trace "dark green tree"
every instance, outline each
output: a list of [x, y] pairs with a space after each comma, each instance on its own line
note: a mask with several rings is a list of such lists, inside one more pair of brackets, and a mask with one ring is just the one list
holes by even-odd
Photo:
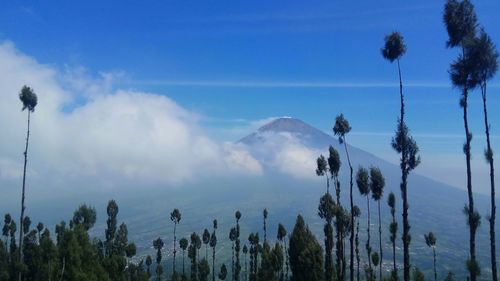
[[434, 279], [435, 281], [437, 280], [436, 261], [436, 240], [437, 240], [433, 232], [429, 232], [429, 233], [424, 235], [426, 244], [428, 247], [432, 248], [433, 252], [433, 263], [434, 275]]
[[425, 276], [421, 270], [417, 267], [414, 270], [413, 276], [413, 280], [416, 281], [425, 281]]
[[182, 255], [183, 255], [182, 257], [183, 267], [182, 265], [183, 270], [182, 271], [182, 275], [185, 276], [185, 252], [188, 247], [189, 241], [188, 242], [187, 238], [181, 238], [179, 242], [179, 245], [183, 252]]
[[410, 136], [408, 127], [405, 122], [405, 107], [400, 62], [401, 57], [406, 53], [406, 46], [402, 36], [397, 32], [393, 32], [385, 37], [385, 44], [381, 51], [384, 58], [391, 62], [397, 61], [399, 79], [400, 101], [400, 116], [397, 123], [396, 135], [392, 140], [392, 147], [397, 153], [401, 154], [400, 165], [402, 176], [400, 185], [402, 194], [403, 204], [403, 234], [402, 238], [403, 242], [404, 262], [404, 281], [409, 281], [410, 277], [410, 259], [409, 246], [411, 239], [410, 232], [410, 226], [408, 216], [408, 208], [409, 208], [407, 192], [407, 179], [410, 171], [416, 168], [420, 162], [420, 158], [418, 155], [418, 147], [415, 140]]
[[351, 130], [348, 120], [344, 118], [343, 114], [336, 117], [335, 125], [333, 129], [334, 134], [339, 137], [340, 144], [344, 144], [346, 155], [348, 162], [350, 174], [350, 236], [350, 267], [349, 265], [350, 273], [350, 281], [354, 281], [354, 215], [353, 190], [353, 169], [350, 158], [349, 153], [347, 146], [346, 136]]
[[355, 251], [357, 267], [356, 275], [358, 281], [360, 280], [360, 264], [359, 245], [359, 218], [361, 214], [361, 212], [360, 208], [356, 205], [354, 207], [354, 211], [356, 226], [355, 245]]
[[181, 220], [181, 215], [180, 211], [176, 208], [170, 213], [170, 218], [171, 220], [174, 224], [174, 232], [173, 251], [173, 278], [176, 278], [176, 252], [177, 254], [176, 247], [176, 228], [177, 224], [179, 224]]
[[247, 281], [248, 281], [248, 274], [247, 259], [248, 249], [245, 243], [242, 250], [245, 258], [244, 264], [245, 263], [244, 280]]
[[[375, 266], [375, 271], [377, 267], [381, 267], [380, 260], [379, 254], [377, 252], [373, 252], [371, 256], [371, 258], [374, 268]], [[373, 280], [376, 280], [375, 274], [373, 277]], [[378, 279], [381, 280], [383, 279]]]
[[382, 280], [382, 263], [383, 259], [382, 240], [382, 230], [381, 215], [380, 202], [382, 198], [385, 185], [385, 180], [379, 168], [375, 167], [370, 167], [370, 186], [372, 197], [378, 204], [378, 212], [379, 234], [379, 253], [380, 251], [379, 257], [380, 261], [379, 272], [379, 280]]
[[266, 207], [263, 211], [263, 222], [264, 238], [264, 243], [268, 242], [267, 241], [267, 228], [266, 221], [268, 216], [268, 212]]
[[236, 281], [240, 281], [241, 266], [240, 259], [241, 242], [240, 239], [240, 227], [239, 222], [241, 218], [241, 212], [236, 210], [235, 214], [236, 222], [236, 226], [235, 231], [236, 229], [235, 236], [235, 240], [234, 238], [235, 244], [234, 243], [235, 249], [235, 255], [236, 261], [235, 266], [235, 270], [234, 275], [235, 273], [234, 280]]
[[388, 205], [389, 205], [392, 218], [392, 221], [389, 229], [391, 234], [390, 239], [390, 240], [392, 244], [393, 264], [393, 269], [391, 273], [391, 280], [395, 281], [398, 280], [398, 276], [396, 260], [396, 241], [398, 225], [396, 219], [395, 215], [396, 209], [396, 200], [395, 196], [393, 192], [390, 192], [388, 198]]
[[[26, 180], [27, 158], [28, 151], [30, 132], [30, 123], [31, 113], [34, 112], [36, 106], [38, 102], [37, 96], [33, 90], [33, 89], [27, 86], [23, 86], [19, 94], [19, 97], [23, 105], [22, 109], [23, 111], [27, 109], [28, 114], [27, 125], [27, 130], [25, 146], [24, 157], [24, 164], [23, 173], [22, 190], [21, 207], [20, 222], [21, 226], [24, 220], [25, 204], [25, 192]], [[23, 229], [24, 228], [20, 227], [19, 236], [19, 241], [18, 262], [22, 264], [23, 260], [22, 254], [23, 252], [23, 247], [22, 243], [23, 241]], [[23, 273], [19, 272], [18, 277], [19, 281], [22, 281], [22, 274]]]
[[282, 275], [279, 280], [288, 280], [288, 272], [289, 268], [288, 259], [288, 253], [286, 245], [287, 245], [286, 241], [286, 237], [287, 233], [286, 229], [281, 223], [278, 225], [277, 238], [282, 244], [283, 249], [284, 247], [284, 259], [285, 265], [284, 269], [282, 266]]
[[108, 219], [107, 220], [107, 227], [105, 231], [105, 248], [106, 252], [104, 256], [109, 257], [114, 253], [113, 244], [114, 246], [114, 240], [117, 229], [117, 215], [119, 211], [119, 210], [118, 206], [114, 200], [110, 200], [108, 203], [107, 210]]
[[151, 279], [151, 273], [150, 268], [152, 264], [152, 259], [150, 255], [149, 254], [146, 258], [147, 274], [149, 279], [150, 277]]
[[202, 235], [202, 241], [205, 246], [206, 250], [205, 257], [206, 260], [208, 260], [208, 248], [210, 241], [211, 234], [210, 233], [208, 230], [208, 229], [205, 228]]
[[199, 275], [198, 280], [201, 281], [208, 281], [208, 277], [210, 273], [210, 268], [207, 259], [204, 258], [199, 262], [198, 267], [198, 273]]
[[249, 280], [251, 281], [255, 281], [257, 280], [258, 268], [258, 255], [260, 250], [260, 246], [259, 241], [260, 241], [258, 233], [250, 233], [248, 240], [250, 244], [250, 251], [249, 249], [250, 257], [250, 269]]
[[318, 208], [318, 213], [319, 217], [325, 220], [324, 230], [325, 238], [325, 280], [329, 281], [333, 280], [334, 275], [333, 258], [333, 233], [333, 229], [332, 225], [333, 219], [336, 216], [338, 207], [329, 193], [325, 193], [321, 198]]
[[495, 201], [495, 177], [493, 151], [491, 147], [490, 134], [490, 125], [488, 120], [487, 101], [487, 82], [494, 77], [498, 69], [498, 59], [499, 55], [495, 45], [484, 29], [481, 29], [478, 36], [472, 42], [468, 52], [473, 64], [473, 72], [472, 76], [475, 83], [479, 83], [483, 105], [484, 122], [486, 139], [486, 143], [485, 156], [486, 160], [489, 165], [491, 196], [491, 208], [489, 217], [490, 235], [490, 246], [492, 273], [492, 280], [497, 281], [496, 247], [495, 234], [496, 205]]
[[72, 221], [74, 225], [82, 225], [85, 230], [87, 231], [94, 226], [94, 225], [96, 221], [96, 211], [94, 207], [88, 206], [85, 204], [83, 204], [75, 211], [73, 217]]
[[292, 274], [291, 281], [308, 281], [312, 280], [319, 281], [324, 281], [322, 249], [312, 232], [309, 229], [301, 215], [298, 215], [294, 228], [290, 237], [289, 246], [289, 252], [290, 266]]
[[236, 279], [235, 268], [235, 243], [237, 232], [236, 228], [234, 227], [233, 227], [230, 229], [229, 238], [232, 244], [231, 250], [232, 256], [232, 272], [231, 270], [232, 276], [232, 280], [234, 280]]
[[191, 260], [191, 281], [198, 281], [198, 261], [197, 263], [198, 250], [201, 246], [201, 240], [199, 236], [194, 231], [191, 235], [190, 240], [190, 245], [188, 249], [188, 256]]
[[361, 167], [358, 170], [356, 177], [356, 181], [359, 191], [361, 195], [366, 197], [367, 201], [367, 241], [365, 247], [367, 252], [368, 258], [368, 271], [367, 269], [368, 276], [366, 276], [366, 280], [372, 280], [372, 276], [373, 272], [371, 264], [371, 253], [372, 249], [370, 241], [371, 237], [370, 232], [370, 200], [369, 196], [370, 192], [369, 175], [368, 169]]
[[156, 251], [157, 251], [156, 260], [157, 265], [156, 272], [156, 277], [158, 281], [162, 280], [161, 279], [161, 276], [163, 272], [163, 269], [161, 265], [162, 256], [162, 252], [161, 252], [164, 246], [164, 244], [163, 240], [159, 237], [157, 239], [153, 241], [153, 246]]
[[215, 257], [217, 241], [216, 232], [218, 225], [218, 223], [216, 219], [214, 219], [213, 222], [213, 231], [210, 238], [210, 246], [212, 249], [212, 281], [215, 281]]
[[476, 33], [477, 23], [477, 19], [474, 8], [470, 1], [466, 0], [447, 0], [444, 9], [443, 18], [449, 37], [446, 46], [450, 48], [459, 47], [461, 52], [456, 60], [451, 64], [449, 72], [453, 86], [461, 90], [460, 106], [463, 108], [463, 118], [466, 141], [463, 147], [463, 151], [466, 156], [467, 186], [468, 196], [468, 205], [464, 208], [464, 212], [467, 218], [467, 224], [469, 228], [469, 258], [466, 264], [469, 272], [470, 281], [476, 281], [477, 277], [480, 273], [480, 266], [476, 259], [476, 233], [480, 223], [480, 216], [474, 207], [474, 203], [472, 185], [471, 158], [471, 148], [472, 134], [470, 131], [468, 121], [468, 103], [469, 91], [473, 90], [477, 85], [477, 81], [473, 79], [474, 66], [469, 55], [470, 48], [468, 48]]
[[220, 273], [219, 271], [218, 277], [219, 279], [224, 281], [226, 279], [227, 275], [227, 269], [225, 264], [222, 264], [221, 268], [220, 269]]

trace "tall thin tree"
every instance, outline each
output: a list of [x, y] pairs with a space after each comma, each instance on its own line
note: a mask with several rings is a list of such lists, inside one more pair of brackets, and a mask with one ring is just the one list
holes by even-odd
[[379, 168], [375, 167], [370, 167], [370, 186], [372, 197], [378, 204], [378, 212], [379, 234], [379, 258], [380, 262], [379, 271], [379, 280], [382, 280], [382, 266], [383, 260], [382, 237], [382, 232], [381, 213], [380, 202], [382, 198], [385, 185], [385, 180]]
[[355, 251], [357, 267], [356, 275], [357, 277], [357, 281], [361, 280], [360, 279], [360, 264], [359, 245], [359, 218], [361, 214], [361, 212], [360, 208], [356, 205], [354, 207], [354, 211], [356, 226], [355, 245]]
[[495, 195], [495, 177], [493, 151], [491, 147], [490, 132], [491, 126], [488, 121], [487, 100], [487, 82], [494, 77], [498, 69], [498, 59], [499, 55], [495, 45], [483, 28], [477, 37], [472, 42], [470, 54], [473, 66], [473, 80], [479, 82], [483, 106], [484, 121], [486, 140], [485, 158], [489, 166], [490, 179], [491, 197], [491, 207], [489, 216], [490, 236], [491, 268], [492, 266], [492, 280], [497, 281], [498, 279], [497, 273], [496, 252], [495, 229], [496, 210]]
[[[30, 125], [31, 113], [33, 113], [38, 102], [38, 98], [33, 89], [27, 86], [23, 86], [19, 94], [19, 97], [23, 105], [22, 110], [27, 110], [27, 129], [25, 146], [24, 157], [23, 179], [22, 184], [21, 209], [20, 220], [20, 226], [22, 226], [24, 221], [25, 203], [25, 196], [26, 176], [28, 151], [30, 132]], [[20, 264], [23, 263], [23, 229], [24, 228], [20, 227], [19, 236], [19, 248], [18, 261]], [[18, 277], [20, 281], [22, 280], [22, 273], [20, 270]]]
[[393, 32], [385, 37], [385, 45], [381, 50], [382, 56], [390, 62], [397, 62], [399, 80], [400, 100], [400, 116], [398, 120], [398, 124], [395, 137], [392, 140], [392, 146], [395, 151], [401, 155], [400, 161], [401, 175], [401, 188], [403, 203], [403, 234], [402, 238], [403, 242], [404, 277], [404, 281], [410, 281], [410, 255], [409, 246], [411, 241], [409, 220], [408, 215], [409, 203], [408, 205], [407, 181], [410, 171], [416, 168], [420, 162], [420, 158], [418, 155], [418, 147], [415, 140], [410, 136], [408, 127], [405, 122], [405, 108], [402, 78], [400, 64], [400, 59], [406, 52], [406, 46], [402, 36], [397, 32]]
[[182, 250], [183, 251], [182, 256], [182, 260], [183, 264], [182, 265], [182, 270], [183, 278], [185, 278], [185, 252], [188, 247], [189, 242], [187, 238], [181, 238], [179, 242], [180, 247]]
[[210, 246], [212, 249], [212, 281], [215, 281], [215, 260], [216, 248], [217, 242], [216, 231], [218, 227], [218, 223], [216, 219], [214, 219], [213, 222], [213, 230], [212, 234], [210, 238]]
[[267, 243], [267, 222], [268, 212], [267, 208], [264, 208], [263, 213], [263, 222], [264, 238], [264, 243]]
[[241, 218], [242, 214], [239, 210], [235, 212], [236, 223], [235, 244], [235, 255], [236, 260], [235, 269], [235, 281], [239, 281], [240, 279], [241, 268], [240, 257], [241, 244], [240, 237], [240, 227], [239, 222]]
[[174, 224], [174, 231], [173, 250], [173, 279], [176, 278], [177, 278], [176, 273], [176, 242], [177, 244], [176, 237], [176, 227], [178, 223], [179, 223], [181, 219], [181, 215], [180, 211], [176, 208], [170, 214], [170, 218], [171, 220]]
[[162, 239], [158, 237], [157, 239], [153, 241], [153, 245], [154, 247], [157, 251], [156, 261], [157, 265], [156, 272], [156, 279], [159, 281], [161, 280], [161, 276], [163, 272], [163, 269], [161, 265], [162, 255], [162, 251], [164, 244], [163, 240]]
[[[278, 226], [277, 236], [278, 242], [279, 240], [282, 244], [283, 249], [284, 247], [284, 261], [286, 267], [288, 263], [286, 242], [285, 238], [286, 239], [287, 232], [285, 227], [280, 223]], [[282, 272], [281, 271], [280, 281], [286, 280], [287, 276], [285, 274], [285, 267], [283, 266], [281, 266]]]
[[371, 237], [370, 232], [370, 200], [369, 196], [370, 192], [369, 177], [369, 173], [366, 168], [360, 167], [357, 172], [356, 179], [357, 186], [361, 195], [366, 197], [367, 203], [367, 240], [365, 248], [367, 252], [368, 258], [368, 276], [366, 276], [366, 280], [372, 280], [373, 273], [371, 263], [371, 252], [372, 250], [370, 242]]
[[480, 267], [476, 259], [476, 232], [480, 222], [480, 216], [474, 206], [474, 202], [472, 186], [471, 155], [471, 148], [472, 134], [470, 131], [468, 121], [468, 103], [469, 91], [475, 87], [475, 81], [471, 80], [472, 69], [466, 46], [475, 35], [477, 26], [477, 18], [472, 4], [467, 0], [448, 0], [445, 5], [443, 16], [444, 21], [449, 37], [446, 46], [450, 48], [457, 47], [461, 48], [461, 54], [452, 64], [449, 71], [453, 85], [461, 90], [461, 94], [460, 105], [463, 110], [463, 120], [466, 140], [463, 149], [466, 159], [468, 203], [464, 208], [464, 212], [467, 217], [467, 224], [469, 228], [469, 258], [467, 262], [467, 268], [469, 272], [470, 281], [476, 281], [477, 277], [480, 273]]
[[433, 261], [434, 277], [434, 281], [437, 281], [436, 259], [436, 240], [437, 240], [433, 232], [429, 232], [429, 233], [424, 235], [426, 244], [428, 247], [432, 248], [433, 252]]
[[344, 144], [346, 155], [348, 162], [350, 174], [350, 241], [349, 239], [350, 245], [350, 281], [354, 281], [354, 214], [353, 191], [353, 169], [350, 158], [346, 139], [346, 135], [350, 132], [351, 128], [348, 121], [344, 118], [343, 113], [336, 117], [335, 125], [333, 129], [334, 134], [339, 137], [340, 144]]
[[398, 226], [395, 215], [396, 209], [396, 200], [395, 196], [393, 192], [390, 192], [389, 196], [388, 197], [388, 205], [389, 205], [392, 218], [392, 221], [390, 225], [390, 234], [391, 232], [390, 240], [392, 244], [393, 264], [393, 269], [391, 273], [391, 280], [395, 281], [398, 280], [397, 266], [396, 261], [396, 244], [397, 230]]
[[203, 244], [205, 244], [205, 258], [208, 262], [208, 248], [210, 241], [211, 235], [208, 229], [204, 229], [204, 231], [202, 235], [202, 240]]

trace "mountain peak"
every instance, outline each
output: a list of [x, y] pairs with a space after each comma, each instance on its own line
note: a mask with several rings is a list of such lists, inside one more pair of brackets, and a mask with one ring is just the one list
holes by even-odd
[[277, 132], [285, 132], [305, 134], [310, 135], [308, 134], [313, 134], [324, 133], [319, 130], [299, 119], [291, 117], [281, 117], [276, 119], [264, 125], [257, 130], [260, 132], [270, 132], [268, 131]]
[[262, 142], [262, 135], [277, 133], [290, 133], [306, 145], [313, 147], [318, 147], [323, 148], [328, 147], [328, 145], [335, 142], [335, 140], [324, 132], [314, 127], [299, 119], [288, 117], [281, 117], [275, 119], [259, 128], [257, 131], [241, 139], [239, 142], [247, 144], [254, 144]]

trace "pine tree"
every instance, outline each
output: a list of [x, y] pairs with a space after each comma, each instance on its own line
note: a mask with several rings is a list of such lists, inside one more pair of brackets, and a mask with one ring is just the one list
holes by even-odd
[[324, 277], [322, 251], [321, 247], [307, 225], [305, 223], [302, 216], [298, 215], [294, 228], [290, 237], [289, 246], [290, 267], [292, 274], [291, 281], [308, 281], [312, 280], [319, 281], [323, 281]]

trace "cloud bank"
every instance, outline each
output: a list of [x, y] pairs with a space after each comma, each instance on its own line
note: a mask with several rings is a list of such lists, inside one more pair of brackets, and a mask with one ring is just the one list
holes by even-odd
[[101, 73], [98, 78], [92, 77], [83, 69], [71, 69], [59, 70], [53, 66], [40, 64], [34, 59], [18, 51], [11, 42], [0, 43], [0, 127], [2, 132], [0, 140], [0, 181], [17, 186], [21, 176], [27, 114], [21, 111], [22, 106], [18, 98], [18, 92], [25, 83], [33, 88], [38, 95], [39, 101], [32, 118], [28, 173], [32, 184], [45, 188], [49, 185], [64, 186], [66, 182], [86, 182], [98, 188], [109, 186], [154, 184], [177, 185], [208, 176], [232, 174], [259, 175], [263, 172], [262, 165], [247, 152], [243, 146], [217, 142], [211, 139], [198, 124], [200, 119], [198, 115], [183, 108], [164, 95], [112, 88], [116, 73]]

